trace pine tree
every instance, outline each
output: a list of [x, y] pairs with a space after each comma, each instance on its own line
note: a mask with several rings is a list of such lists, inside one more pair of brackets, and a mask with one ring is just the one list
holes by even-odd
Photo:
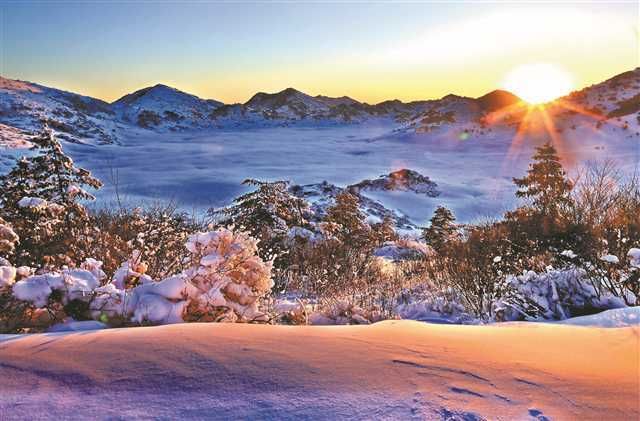
[[395, 241], [398, 239], [398, 235], [395, 230], [395, 224], [393, 220], [389, 215], [385, 215], [382, 221], [378, 223], [372, 224], [371, 228], [374, 236], [378, 244], [381, 245], [389, 241]]
[[455, 223], [456, 219], [452, 212], [444, 206], [438, 206], [434, 213], [434, 214], [430, 221], [431, 223], [429, 227], [423, 229], [423, 237], [427, 244], [431, 246], [434, 250], [438, 251], [442, 249], [446, 243], [456, 238], [459, 229]]
[[32, 149], [38, 151], [36, 155], [22, 158], [10, 172], [0, 178], [0, 216], [12, 225], [22, 240], [16, 250], [16, 259], [18, 264], [40, 266], [47, 260], [58, 257], [64, 261], [71, 254], [76, 258], [81, 258], [80, 235], [86, 233], [87, 211], [79, 201], [95, 199], [84, 187], [99, 189], [103, 184], [88, 171], [75, 166], [71, 158], [65, 155], [61, 145], [50, 129], [46, 128], [39, 134], [30, 140], [34, 145]]
[[289, 183], [285, 181], [266, 182], [253, 179], [246, 179], [242, 184], [258, 188], [236, 198], [231, 206], [221, 209], [210, 209], [209, 215], [220, 219], [217, 225], [225, 227], [233, 227], [237, 231], [246, 231], [253, 237], [259, 240], [260, 257], [266, 260], [274, 260], [274, 265], [277, 270], [286, 266], [286, 241], [289, 229], [293, 227], [304, 227], [308, 225], [307, 216], [309, 205], [304, 199], [297, 197], [290, 193], [288, 189]]
[[327, 213], [321, 225], [324, 239], [316, 246], [318, 261], [314, 263], [321, 270], [315, 274], [313, 282], [317, 293], [338, 294], [345, 294], [357, 287], [365, 272], [370, 269], [370, 264], [373, 259], [373, 252], [379, 242], [371, 228], [366, 222], [366, 218], [359, 208], [359, 197], [344, 190], [336, 196], [335, 204], [327, 209]]
[[327, 209], [327, 214], [323, 221], [329, 233], [344, 243], [356, 248], [362, 247], [371, 241], [371, 229], [365, 221], [365, 216], [359, 208], [359, 197], [346, 191], [345, 191], [340, 193], [336, 197], [335, 204], [331, 207]]
[[545, 143], [543, 146], [536, 148], [536, 153], [533, 158], [534, 162], [530, 166], [526, 176], [522, 178], [513, 178], [514, 182], [518, 188], [517, 197], [531, 199], [532, 209], [544, 217], [556, 217], [572, 203], [570, 195], [573, 186], [567, 177], [555, 148], [551, 143]]

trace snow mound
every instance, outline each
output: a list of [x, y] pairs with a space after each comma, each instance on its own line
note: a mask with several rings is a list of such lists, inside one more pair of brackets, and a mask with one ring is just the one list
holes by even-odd
[[8, 419], [84, 419], [105, 418], [334, 420], [338, 419], [439, 420], [552, 420], [595, 419], [633, 420], [640, 417], [638, 367], [638, 328], [602, 329], [546, 324], [513, 324], [505, 326], [447, 326], [405, 321], [391, 321], [362, 326], [281, 326], [238, 324], [197, 324], [88, 331], [81, 334], [38, 334], [0, 337], [0, 413]]
[[90, 331], [102, 329], [106, 329], [108, 326], [103, 323], [96, 321], [91, 320], [89, 321], [79, 321], [71, 320], [61, 323], [57, 324], [53, 326], [46, 331], [51, 332], [71, 332]]
[[558, 323], [570, 325], [612, 328], [635, 326], [640, 326], [640, 307], [626, 307], [628, 308], [623, 308], [608, 310], [597, 314], [585, 316], [575, 317], [558, 322]]

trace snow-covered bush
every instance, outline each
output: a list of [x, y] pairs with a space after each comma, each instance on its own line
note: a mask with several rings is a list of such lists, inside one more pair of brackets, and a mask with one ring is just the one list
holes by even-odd
[[314, 325], [341, 325], [364, 324], [368, 324], [379, 321], [384, 319], [382, 311], [375, 308], [369, 309], [365, 309], [347, 301], [340, 300], [335, 302], [319, 307], [308, 316], [308, 323]]
[[16, 268], [11, 266], [0, 266], [0, 289], [11, 286], [15, 282], [17, 273]]
[[265, 262], [258, 255], [257, 240], [243, 232], [235, 233], [228, 229], [222, 228], [211, 232], [194, 234], [187, 240], [187, 248], [192, 254], [192, 266], [185, 270], [183, 274], [195, 288], [198, 295], [189, 304], [188, 317], [196, 319], [207, 318], [250, 321], [264, 318], [259, 309], [259, 299], [268, 294], [273, 286], [273, 282], [271, 278], [272, 262]]
[[290, 249], [296, 246], [295, 235], [314, 235], [305, 228], [309, 228], [309, 205], [303, 198], [297, 197], [289, 192], [289, 181], [275, 181], [271, 182], [252, 179], [246, 179], [242, 184], [256, 189], [241, 195], [235, 199], [232, 205], [221, 209], [209, 209], [209, 215], [215, 219], [215, 227], [221, 227], [232, 228], [248, 232], [253, 237], [259, 240], [258, 252], [262, 258], [273, 262], [274, 276], [278, 284], [277, 289], [284, 289], [282, 274], [290, 264]]
[[440, 290], [433, 288], [427, 290], [418, 291], [420, 290], [410, 291], [409, 298], [396, 306], [395, 311], [400, 318], [405, 319], [460, 324], [473, 323], [478, 319], [470, 315], [463, 303], [462, 297], [452, 288], [447, 288]]
[[104, 269], [108, 274], [112, 274], [119, 269], [123, 261], [130, 258], [133, 254], [137, 252], [137, 259], [146, 265], [145, 275], [159, 279], [180, 271], [186, 268], [183, 264], [188, 253], [184, 246], [185, 241], [189, 235], [202, 229], [202, 224], [198, 221], [184, 213], [178, 212], [173, 204], [162, 205], [157, 204], [146, 208], [122, 209], [115, 210], [105, 209], [96, 212], [91, 215], [92, 221], [95, 231], [87, 247], [91, 255], [100, 257], [104, 264]]
[[601, 294], [588, 279], [585, 271], [578, 268], [569, 268], [560, 270], [549, 268], [547, 272], [539, 273], [528, 271], [516, 276], [508, 275], [503, 282], [504, 295], [498, 300], [493, 303], [493, 312], [497, 321], [508, 320], [538, 319], [559, 320], [578, 315], [587, 314], [614, 308], [626, 307], [624, 300], [610, 293]]
[[[26, 268], [0, 267], [0, 313], [4, 314], [0, 324], [0, 330], [33, 327], [44, 328], [72, 317], [76, 320], [94, 319], [110, 325], [134, 324], [161, 324], [188, 321], [267, 321], [266, 315], [260, 311], [260, 300], [269, 293], [273, 284], [271, 278], [271, 262], [264, 262], [257, 254], [257, 241], [244, 232], [235, 233], [225, 228], [210, 232], [193, 234], [185, 244], [190, 254], [190, 267], [175, 275], [156, 282], [144, 273], [146, 266], [137, 253], [122, 265], [110, 282], [105, 284], [105, 275], [100, 261], [88, 259], [77, 268], [67, 268], [32, 275]], [[26, 276], [16, 281], [19, 272]], [[3, 319], [11, 312], [11, 320]]]
[[95, 297], [89, 306], [93, 317], [102, 321], [127, 319], [135, 323], [162, 324], [189, 321], [263, 321], [267, 318], [260, 310], [260, 299], [269, 293], [272, 286], [270, 262], [264, 262], [257, 254], [257, 241], [244, 232], [235, 233], [227, 229], [222, 228], [211, 232], [192, 234], [185, 245], [190, 253], [190, 266], [179, 274], [157, 281], [139, 272], [145, 265], [135, 256], [123, 264], [114, 277], [113, 283], [96, 290]]
[[15, 244], [20, 240], [18, 236], [10, 225], [0, 217], [0, 264], [8, 264], [7, 258], [10, 253], [12, 253], [15, 248]]
[[307, 300], [285, 298], [276, 300], [272, 307], [273, 318], [277, 323], [284, 324], [301, 325], [308, 324], [308, 317], [313, 311], [313, 305], [307, 302], [309, 301]]

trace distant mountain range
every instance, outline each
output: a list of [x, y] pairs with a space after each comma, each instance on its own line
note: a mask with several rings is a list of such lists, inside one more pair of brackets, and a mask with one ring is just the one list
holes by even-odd
[[[204, 99], [161, 84], [145, 88], [124, 96], [113, 103], [32, 83], [0, 77], [0, 125], [4, 125], [0, 133], [32, 133], [47, 123], [60, 137], [69, 142], [97, 144], [118, 143], [123, 132], [129, 130], [154, 131], [174, 131], [225, 128], [244, 128], [301, 125], [326, 125], [359, 124], [387, 122], [396, 130], [427, 132], [454, 124], [467, 130], [482, 131], [488, 121], [509, 125], [519, 124], [528, 108], [518, 97], [508, 92], [497, 90], [477, 98], [448, 95], [440, 99], [409, 102], [391, 100], [372, 105], [347, 97], [312, 96], [291, 88], [275, 93], [257, 93], [245, 104], [224, 104], [216, 100]], [[566, 119], [585, 114], [600, 121], [627, 117], [640, 111], [640, 67], [571, 94], [550, 105], [549, 111]]]

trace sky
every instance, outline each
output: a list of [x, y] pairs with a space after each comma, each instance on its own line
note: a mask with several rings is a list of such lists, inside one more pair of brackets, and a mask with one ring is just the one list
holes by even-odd
[[525, 63], [552, 63], [567, 71], [578, 89], [640, 65], [639, 2], [602, 3], [584, 2], [565, 3], [465, 2], [304, 2], [124, 1], [23, 1], [0, 0], [0, 74], [5, 77], [30, 81], [111, 101], [135, 90], [161, 82], [193, 94], [230, 103], [247, 101], [255, 92], [276, 92], [290, 86], [313, 95], [348, 96], [372, 103], [388, 99], [412, 100], [438, 98], [450, 93], [476, 97], [502, 86], [508, 72]]

